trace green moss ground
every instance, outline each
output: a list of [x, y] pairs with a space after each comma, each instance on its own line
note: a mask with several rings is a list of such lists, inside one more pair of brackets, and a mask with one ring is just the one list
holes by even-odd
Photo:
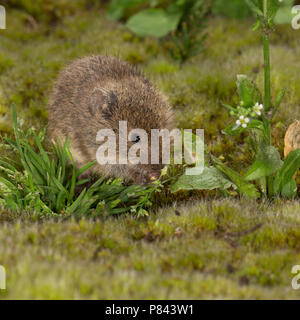
[[[38, 221], [32, 213], [24, 213], [20, 216], [4, 211], [0, 212], [0, 262], [7, 270], [7, 291], [0, 294], [0, 298], [39, 298], [43, 299], [86, 298], [118, 299], [157, 298], [300, 298], [300, 292], [291, 289], [292, 276], [290, 272], [293, 265], [300, 264], [300, 205], [298, 201], [259, 204], [243, 200], [229, 200], [215, 199], [211, 196], [163, 208], [146, 218], [138, 219], [134, 216], [110, 217], [104, 220], [63, 221], [59, 219]], [[85, 12], [64, 19], [62, 23], [52, 27], [41, 24], [34, 28], [23, 13], [11, 10], [8, 14], [8, 29], [0, 32], [0, 130], [2, 135], [11, 131], [11, 124], [9, 108], [11, 102], [15, 102], [19, 113], [27, 125], [44, 126], [48, 120], [45, 108], [50, 89], [60, 68], [73, 59], [90, 54], [104, 54], [114, 55], [138, 65], [155, 84], [169, 96], [176, 113], [178, 126], [186, 128], [205, 128], [206, 142], [213, 153], [218, 156], [223, 155], [228, 163], [242, 170], [251, 159], [241, 140], [224, 137], [220, 131], [231, 121], [219, 102], [232, 103], [237, 100], [235, 89], [235, 76], [241, 72], [252, 76], [262, 87], [263, 81], [262, 53], [259, 35], [250, 31], [252, 21], [215, 18], [208, 23], [207, 50], [181, 67], [171, 60], [162, 44], [152, 39], [139, 39], [132, 35], [121, 25], [107, 21], [101, 12]], [[299, 117], [300, 83], [299, 79], [300, 61], [299, 31], [295, 31], [289, 26], [281, 26], [272, 40], [272, 79], [274, 96], [283, 85], [289, 88], [289, 93], [275, 120], [273, 135], [274, 143], [282, 150], [284, 132], [290, 122]], [[175, 206], [181, 215], [175, 215]]]
[[180, 216], [176, 216], [174, 208], [165, 208], [147, 218], [137, 220], [134, 216], [123, 216], [119, 218], [109, 218], [105, 221], [82, 220], [78, 222], [73, 221], [49, 220], [41, 222], [34, 221], [34, 217], [23, 216], [20, 220], [8, 213], [2, 213], [1, 218], [0, 247], [0, 256], [7, 269], [7, 293], [1, 294], [1, 298], [34, 299], [85, 299], [89, 298], [112, 299], [164, 299], [253, 298], [258, 299], [299, 298], [299, 292], [291, 288], [291, 268], [300, 261], [300, 202], [284, 203], [270, 206], [242, 201], [211, 200], [195, 202], [177, 207]]

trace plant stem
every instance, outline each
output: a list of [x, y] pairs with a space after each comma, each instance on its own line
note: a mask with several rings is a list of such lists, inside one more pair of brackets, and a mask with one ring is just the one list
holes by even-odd
[[265, 111], [269, 111], [271, 107], [271, 98], [270, 67], [270, 57], [269, 38], [269, 34], [268, 13], [268, 0], [263, 0], [263, 7], [265, 23], [263, 39], [264, 55], [264, 70], [265, 90], [264, 103]]
[[[264, 103], [265, 111], [268, 112], [271, 107], [271, 88], [270, 65], [270, 54], [269, 37], [269, 33], [270, 29], [268, 19], [268, 0], [263, 0], [264, 25], [263, 38], [264, 61], [264, 83], [265, 81], [264, 90]], [[273, 176], [268, 176], [270, 177], [266, 177], [267, 195], [272, 197], [273, 189]], [[267, 140], [267, 144], [271, 145], [271, 133], [269, 129]]]

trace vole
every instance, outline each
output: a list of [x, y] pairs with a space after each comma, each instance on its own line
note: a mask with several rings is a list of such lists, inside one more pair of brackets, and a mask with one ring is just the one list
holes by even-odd
[[[96, 154], [99, 144], [96, 140], [97, 133], [101, 129], [113, 129], [117, 137], [117, 152], [118, 150], [118, 137], [119, 121], [127, 121], [128, 131], [135, 128], [144, 129], [150, 138], [150, 129], [166, 129], [171, 130], [174, 126], [174, 115], [166, 97], [155, 88], [137, 68], [115, 57], [98, 55], [100, 56], [88, 56], [71, 62], [66, 68], [62, 70], [52, 90], [48, 104], [49, 118], [48, 132], [51, 139], [65, 141], [68, 136], [70, 140], [70, 149], [77, 168], [96, 160]], [[124, 178], [125, 181], [132, 181], [138, 184], [145, 184], [159, 177], [162, 164], [108, 164], [102, 165], [98, 163], [89, 170], [88, 174], [99, 176], [110, 176]], [[136, 141], [128, 142], [128, 148], [138, 141], [138, 136]]]

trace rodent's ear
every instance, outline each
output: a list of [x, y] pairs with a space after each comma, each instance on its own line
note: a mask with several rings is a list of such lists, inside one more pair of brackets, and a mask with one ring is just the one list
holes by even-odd
[[118, 102], [117, 96], [115, 95], [113, 91], [106, 90], [102, 88], [98, 88], [94, 89], [90, 96], [88, 105], [89, 111], [93, 114], [101, 112], [105, 118], [109, 119], [112, 115], [116, 106], [117, 106]]

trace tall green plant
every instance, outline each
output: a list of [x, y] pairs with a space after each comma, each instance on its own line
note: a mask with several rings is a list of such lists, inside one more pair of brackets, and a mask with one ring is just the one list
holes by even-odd
[[[270, 198], [279, 195], [286, 197], [294, 197], [297, 192], [297, 186], [293, 177], [300, 165], [300, 150], [294, 150], [283, 162], [276, 147], [272, 145], [271, 136], [271, 122], [277, 111], [285, 94], [285, 89], [281, 89], [273, 104], [271, 93], [271, 74], [270, 51], [269, 37], [274, 28], [274, 18], [280, 6], [280, 0], [245, 0], [258, 19], [257, 20], [253, 30], [261, 29], [263, 41], [264, 71], [264, 94], [262, 95], [259, 89], [254, 82], [245, 75], [237, 75], [237, 87], [240, 100], [237, 106], [225, 105], [223, 106], [229, 110], [231, 116], [236, 117], [235, 122], [225, 129], [224, 133], [233, 136], [239, 135], [245, 131], [252, 134], [247, 138], [254, 154], [254, 161], [247, 173], [243, 176], [233, 170], [211, 155], [211, 160], [219, 171], [218, 177], [214, 185], [210, 184], [210, 189], [215, 188], [220, 188], [220, 181], [223, 181], [224, 177], [220, 175], [222, 173], [239, 193], [256, 199], [260, 194]], [[216, 172], [206, 170], [202, 173], [206, 175], [205, 179], [198, 178], [194, 184], [192, 189], [203, 189], [207, 180], [216, 176]], [[186, 189], [184, 183], [186, 178], [182, 177], [175, 183], [175, 190]], [[230, 187], [230, 183], [223, 183], [223, 190]]]
[[[127, 11], [134, 11], [125, 23], [126, 27], [135, 34], [142, 37], [146, 36], [150, 36], [158, 38], [163, 38], [164, 43], [173, 59], [183, 62], [189, 58], [196, 55], [202, 51], [204, 47], [204, 41], [206, 36], [204, 32], [206, 18], [210, 8], [211, 0], [189, 0], [159, 1], [123, 0], [121, 1], [112, 1], [108, 10], [108, 17], [115, 20], [122, 19]], [[137, 12], [138, 8], [142, 9]]]

